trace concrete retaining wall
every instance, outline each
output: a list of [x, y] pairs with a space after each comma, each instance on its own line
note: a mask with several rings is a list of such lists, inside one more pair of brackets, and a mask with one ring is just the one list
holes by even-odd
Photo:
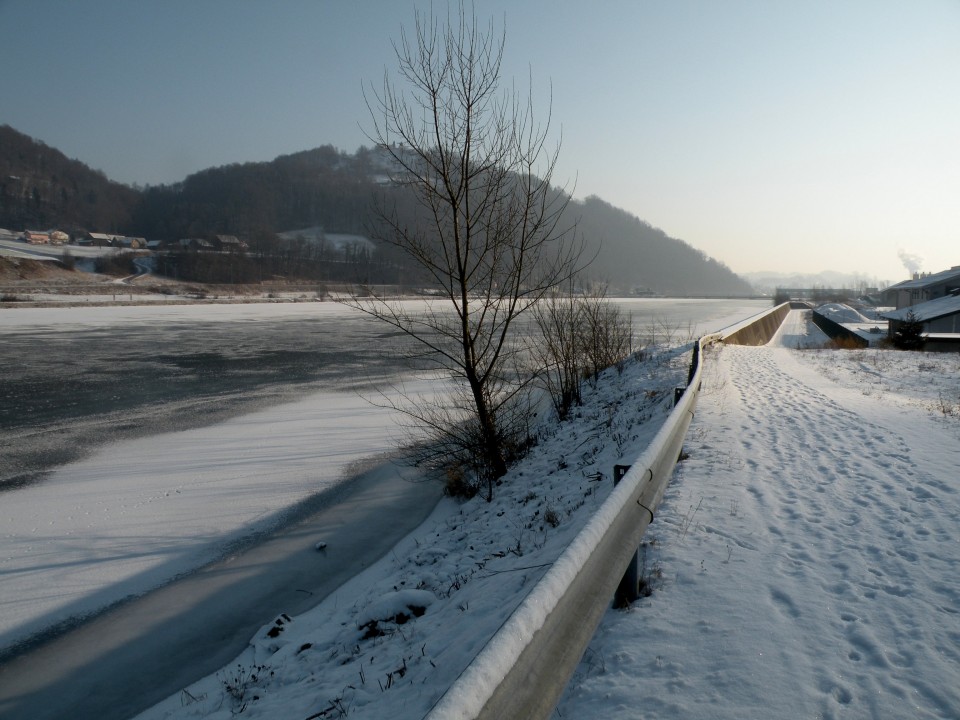
[[791, 308], [791, 304], [786, 302], [734, 326], [730, 332], [723, 335], [723, 342], [729, 344], [757, 346], [767, 344], [774, 336]]

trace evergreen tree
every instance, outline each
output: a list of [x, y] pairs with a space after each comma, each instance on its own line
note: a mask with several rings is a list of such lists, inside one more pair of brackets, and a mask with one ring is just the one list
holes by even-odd
[[894, 346], [903, 350], [922, 350], [925, 341], [923, 336], [924, 328], [923, 324], [911, 310], [907, 314], [904, 320], [898, 324], [893, 331], [891, 337]]

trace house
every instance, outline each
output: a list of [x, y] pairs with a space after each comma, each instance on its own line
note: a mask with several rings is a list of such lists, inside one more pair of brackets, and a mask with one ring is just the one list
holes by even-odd
[[29, 230], [25, 230], [21, 236], [21, 240], [30, 244], [50, 244], [50, 235], [46, 232]]
[[889, 322], [888, 334], [892, 335], [900, 324], [908, 320], [910, 315], [923, 324], [923, 333], [926, 340], [925, 349], [937, 351], [952, 350], [960, 350], [960, 288], [956, 288], [952, 294], [882, 314]]
[[240, 240], [236, 236], [230, 235], [215, 235], [213, 245], [221, 251], [232, 252], [245, 252], [248, 248], [246, 243]]
[[77, 243], [83, 245], [91, 245], [99, 247], [107, 247], [112, 246], [115, 236], [113, 235], [101, 233], [87, 232], [82, 238], [78, 239]]
[[69, 236], [64, 232], [57, 230], [40, 231], [32, 230], [24, 230], [19, 238], [22, 241], [31, 244], [44, 244], [61, 245], [66, 244], [69, 240]]
[[188, 238], [184, 239], [180, 239], [178, 242], [179, 247], [184, 250], [207, 251], [211, 251], [216, 250], [212, 242], [202, 238]]
[[932, 274], [928, 273], [924, 274], [915, 273], [911, 279], [888, 287], [883, 293], [883, 301], [885, 305], [892, 306], [897, 310], [951, 295], [960, 289], [960, 265], [952, 267], [948, 270]]

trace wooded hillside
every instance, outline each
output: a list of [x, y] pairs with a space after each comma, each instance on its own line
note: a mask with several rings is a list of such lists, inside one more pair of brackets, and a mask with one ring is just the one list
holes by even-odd
[[[328, 145], [263, 162], [236, 164], [203, 170], [175, 184], [135, 189], [110, 181], [105, 175], [5, 125], [0, 128], [0, 226], [13, 230], [58, 228], [63, 230], [117, 233], [170, 241], [226, 235], [237, 235], [249, 244], [248, 254], [219, 263], [215, 257], [175, 258], [161, 266], [196, 280], [245, 282], [274, 275], [375, 282], [419, 281], [377, 242], [374, 207], [376, 201], [414, 216], [416, 204], [402, 185], [391, 181], [393, 170], [384, 152], [363, 147], [350, 155]], [[749, 283], [706, 254], [594, 196], [569, 205], [569, 223], [576, 223], [590, 257], [597, 255], [587, 274], [591, 280], [609, 283], [611, 291], [709, 296], [753, 294]], [[365, 235], [374, 241], [373, 249], [337, 250], [317, 239], [278, 240], [277, 233], [320, 227], [325, 233]]]
[[124, 185], [110, 181], [102, 172], [93, 170], [79, 161], [69, 159], [59, 151], [4, 125], [0, 129], [0, 227], [17, 230], [57, 228], [68, 232], [81, 229], [112, 233], [120, 233], [130, 226], [134, 211], [141, 201], [138, 192]]

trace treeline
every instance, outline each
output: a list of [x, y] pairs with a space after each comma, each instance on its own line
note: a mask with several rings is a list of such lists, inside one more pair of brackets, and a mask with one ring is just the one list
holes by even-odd
[[145, 188], [133, 219], [133, 232], [146, 237], [171, 238], [187, 238], [219, 233], [250, 237], [259, 233], [276, 233], [320, 224], [330, 232], [363, 234], [366, 230], [370, 203], [375, 187], [365, 161], [371, 153], [364, 148], [354, 155], [343, 154], [329, 145], [317, 149], [280, 157], [271, 162], [237, 164], [208, 169], [189, 176], [181, 183]]
[[[234, 235], [245, 241], [248, 249], [239, 253], [212, 253], [178, 247], [158, 256], [158, 270], [179, 278], [200, 282], [254, 282], [276, 277], [308, 280], [408, 284], [428, 282], [419, 270], [405, 266], [378, 237], [377, 208], [385, 209], [408, 222], [425, 221], [408, 189], [390, 181], [395, 173], [387, 152], [363, 147], [351, 154], [329, 146], [278, 157], [274, 161], [226, 165], [192, 174], [179, 183], [135, 189], [110, 181], [101, 173], [4, 125], [0, 131], [0, 227], [115, 233], [175, 242], [181, 239]], [[585, 257], [596, 257], [588, 272], [589, 279], [606, 283], [612, 292], [711, 296], [752, 295], [750, 284], [704, 253], [596, 197], [570, 203], [568, 225], [575, 224], [585, 246]], [[331, 234], [354, 234], [368, 237], [373, 245], [336, 247], [312, 238], [282, 240], [277, 234], [316, 226]]]
[[403, 285], [410, 279], [393, 259], [391, 253], [383, 250], [377, 251], [355, 245], [348, 245], [341, 249], [331, 247], [321, 240], [313, 241], [300, 238], [283, 239], [272, 233], [258, 233], [244, 252], [213, 252], [187, 248], [159, 252], [155, 256], [155, 272], [184, 281], [223, 284], [248, 284], [285, 279], [367, 285]]

